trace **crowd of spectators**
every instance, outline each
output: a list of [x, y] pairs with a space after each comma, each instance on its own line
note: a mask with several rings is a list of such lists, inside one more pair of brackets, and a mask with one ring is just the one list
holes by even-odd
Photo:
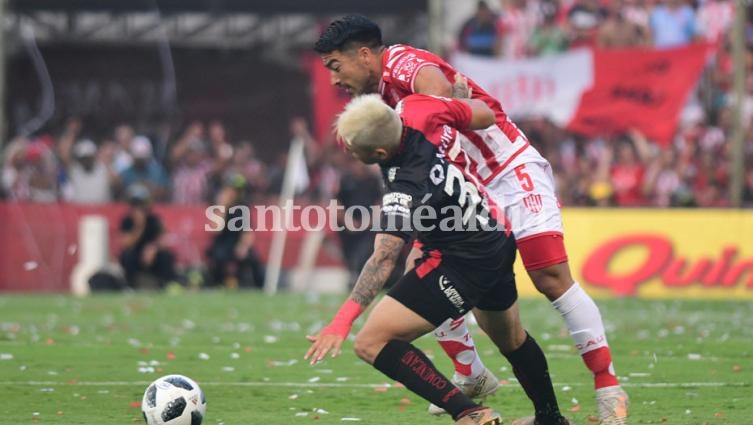
[[[118, 258], [126, 284], [135, 288], [163, 288], [178, 281], [186, 284], [191, 276], [176, 271], [175, 257], [164, 237], [164, 218], [153, 212], [151, 206], [156, 203], [189, 206], [222, 205], [227, 212], [234, 205], [264, 206], [277, 204], [288, 164], [287, 154], [283, 152], [267, 162], [257, 157], [255, 145], [248, 140], [231, 140], [222, 121], [190, 122], [177, 137], [163, 139], [139, 134], [127, 123], [112, 128], [111, 136], [95, 141], [88, 138], [86, 126], [78, 119], [72, 118], [59, 133], [44, 133], [30, 137], [17, 137], [7, 144], [3, 153], [1, 197], [9, 201], [43, 203], [103, 204], [117, 202], [129, 205], [118, 227], [120, 247]], [[305, 120], [295, 117], [290, 124], [290, 137], [302, 139], [305, 147], [304, 162], [294, 165], [298, 171], [294, 185], [297, 202], [327, 204], [334, 198], [344, 207], [376, 205], [380, 198], [380, 177], [377, 169], [352, 160], [336, 145], [326, 146], [315, 141]], [[264, 267], [256, 249], [254, 232], [234, 232], [226, 228], [213, 237], [204, 255], [204, 284], [232, 287], [260, 287], [264, 279]], [[369, 231], [348, 231], [338, 234], [345, 251], [355, 253], [347, 258], [347, 268], [355, 274], [363, 264], [373, 243], [373, 236]]]
[[[6, 145], [3, 153], [1, 197], [8, 200], [27, 202], [61, 202], [97, 204], [128, 200], [129, 189], [134, 186], [146, 186], [151, 202], [181, 205], [214, 205], [217, 194], [228, 179], [242, 177], [249, 203], [277, 202], [287, 162], [287, 154], [283, 152], [267, 162], [257, 157], [255, 144], [246, 140], [229, 140], [224, 123], [216, 120], [205, 123], [198, 121], [190, 122], [178, 137], [168, 141], [137, 134], [132, 126], [125, 124], [115, 126], [110, 136], [96, 141], [86, 137], [86, 130], [79, 119], [69, 119], [59, 134], [45, 133], [31, 137], [16, 137]], [[295, 195], [300, 199], [316, 202], [337, 198], [342, 174], [361, 173], [363, 167], [346, 160], [343, 152], [337, 147], [320, 146], [311, 135], [304, 119], [296, 118], [290, 122], [291, 137], [302, 137], [305, 142], [305, 164], [300, 164]]]
[[683, 111], [673, 143], [665, 149], [647, 139], [636, 129], [615, 137], [582, 138], [539, 118], [518, 121], [536, 147], [552, 162], [558, 183], [558, 192], [563, 205], [576, 206], [724, 207], [730, 206], [730, 143], [734, 122], [731, 116], [735, 101], [732, 89], [731, 31], [734, 13], [744, 13], [746, 17], [746, 89], [742, 121], [747, 128], [745, 141], [743, 205], [753, 208], [753, 56], [753, 9], [735, 11], [732, 0], [502, 0], [497, 3], [480, 1], [474, 14], [462, 26], [454, 49], [477, 55], [515, 60], [564, 52], [570, 49], [586, 46], [608, 49], [633, 48], [670, 48], [701, 42], [715, 43], [718, 47]]
[[[709, 0], [694, 2], [679, 0], [502, 0], [498, 3], [479, 2], [476, 13], [462, 26], [456, 48], [480, 55], [519, 58], [550, 54], [585, 45], [615, 48], [642, 46], [660, 48], [702, 41], [719, 42], [719, 47], [684, 110], [674, 143], [662, 149], [635, 130], [611, 138], [582, 138], [539, 118], [519, 121], [533, 143], [553, 164], [562, 203], [567, 206], [675, 206], [724, 207], [729, 205], [729, 140], [732, 130], [732, 70], [730, 50], [730, 30], [734, 12], [731, 0]], [[0, 195], [7, 199], [37, 202], [105, 203], [124, 200], [129, 188], [135, 184], [147, 186], [152, 202], [196, 205], [213, 203], [225, 179], [240, 174], [246, 181], [249, 203], [274, 202], [280, 190], [287, 161], [285, 152], [266, 162], [257, 157], [254, 143], [239, 137], [230, 140], [224, 124], [219, 120], [189, 122], [177, 137], [146, 137], [128, 124], [117, 125], [103, 140], [90, 140], [81, 121], [72, 117], [59, 133], [47, 133], [28, 138], [16, 137], [4, 146]], [[337, 198], [342, 182], [362, 173], [357, 162], [345, 160], [337, 146], [323, 146], [313, 140], [303, 119], [293, 119], [290, 126], [291, 136], [306, 139], [306, 164], [301, 164], [296, 189], [297, 197], [316, 202]], [[747, 124], [745, 164], [753, 164], [753, 46], [753, 13], [748, 9], [747, 48], [747, 95], [744, 100], [743, 122]], [[744, 197], [746, 205], [753, 205], [753, 167], [746, 167]]]
[[[571, 48], [587, 46], [610, 48], [650, 46], [660, 48], [681, 46], [697, 41], [717, 42], [725, 39], [732, 26], [734, 7], [732, 0], [704, 0], [696, 1], [674, 0], [500, 0], [498, 4], [485, 1], [479, 1], [475, 14], [464, 23], [459, 34], [457, 47], [461, 50], [480, 55], [501, 57], [514, 59], [562, 52]], [[749, 30], [748, 37], [753, 36]]]

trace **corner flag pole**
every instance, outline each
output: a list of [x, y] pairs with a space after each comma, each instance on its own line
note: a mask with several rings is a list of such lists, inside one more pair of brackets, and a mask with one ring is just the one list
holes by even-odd
[[285, 208], [286, 202], [294, 200], [295, 190], [295, 184], [297, 177], [298, 169], [297, 165], [303, 161], [304, 149], [304, 139], [297, 137], [291, 141], [282, 188], [279, 200], [279, 204], [282, 211], [282, 230], [274, 233], [270, 248], [266, 274], [265, 276], [264, 289], [266, 293], [271, 295], [276, 293], [278, 288], [287, 233], [287, 229], [291, 227], [293, 216], [293, 212], [292, 208]]

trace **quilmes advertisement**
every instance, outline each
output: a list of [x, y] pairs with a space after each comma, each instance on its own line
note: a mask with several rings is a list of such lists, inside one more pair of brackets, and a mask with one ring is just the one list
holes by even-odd
[[[736, 210], [680, 210], [616, 209], [612, 210], [582, 209], [563, 209], [565, 241], [574, 278], [595, 297], [625, 297], [636, 296], [644, 298], [753, 299], [753, 211]], [[516, 261], [516, 269], [521, 295], [537, 294], [520, 263]]]

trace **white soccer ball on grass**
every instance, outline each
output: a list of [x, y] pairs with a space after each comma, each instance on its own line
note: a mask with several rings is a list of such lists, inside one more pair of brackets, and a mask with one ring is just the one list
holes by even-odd
[[150, 384], [145, 391], [142, 402], [142, 412], [147, 425], [201, 425], [206, 411], [206, 402], [203, 392], [196, 382], [185, 376], [175, 374], [161, 377]]

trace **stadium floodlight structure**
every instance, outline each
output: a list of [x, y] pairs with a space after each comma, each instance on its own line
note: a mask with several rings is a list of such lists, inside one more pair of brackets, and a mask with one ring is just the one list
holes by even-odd
[[415, 42], [416, 34], [426, 33], [427, 0], [385, 0], [379, 3], [354, 0], [307, 1], [293, 0], [258, 0], [254, 1], [228, 0], [131, 0], [126, 2], [117, 0], [8, 0], [9, 33], [14, 34], [21, 25], [32, 25], [40, 42], [138, 44], [168, 40], [172, 45], [195, 47], [250, 47], [262, 45], [266, 48], [277, 45], [310, 47], [311, 41], [316, 39], [322, 24], [332, 16], [357, 10], [371, 16], [387, 16], [385, 32], [400, 40]]
[[[218, 49], [223, 50], [252, 50], [259, 53], [265, 62], [290, 69], [299, 69], [301, 53], [311, 51], [312, 46], [323, 26], [335, 16], [357, 10], [375, 19], [383, 28], [389, 42], [404, 42], [419, 46], [428, 46], [429, 18], [427, 7], [431, 0], [386, 0], [377, 3], [364, 0], [330, 0], [326, 2], [315, 0], [67, 0], [0, 0], [0, 14], [4, 4], [6, 12], [1, 18], [5, 25], [5, 44], [0, 38], [0, 61], [22, 51], [33, 45], [35, 49], [60, 46], [112, 46], [121, 47], [158, 46], [165, 70], [170, 75], [170, 47]], [[32, 39], [24, 38], [23, 34], [33, 34]], [[0, 110], [0, 117], [5, 117], [4, 111]]]

